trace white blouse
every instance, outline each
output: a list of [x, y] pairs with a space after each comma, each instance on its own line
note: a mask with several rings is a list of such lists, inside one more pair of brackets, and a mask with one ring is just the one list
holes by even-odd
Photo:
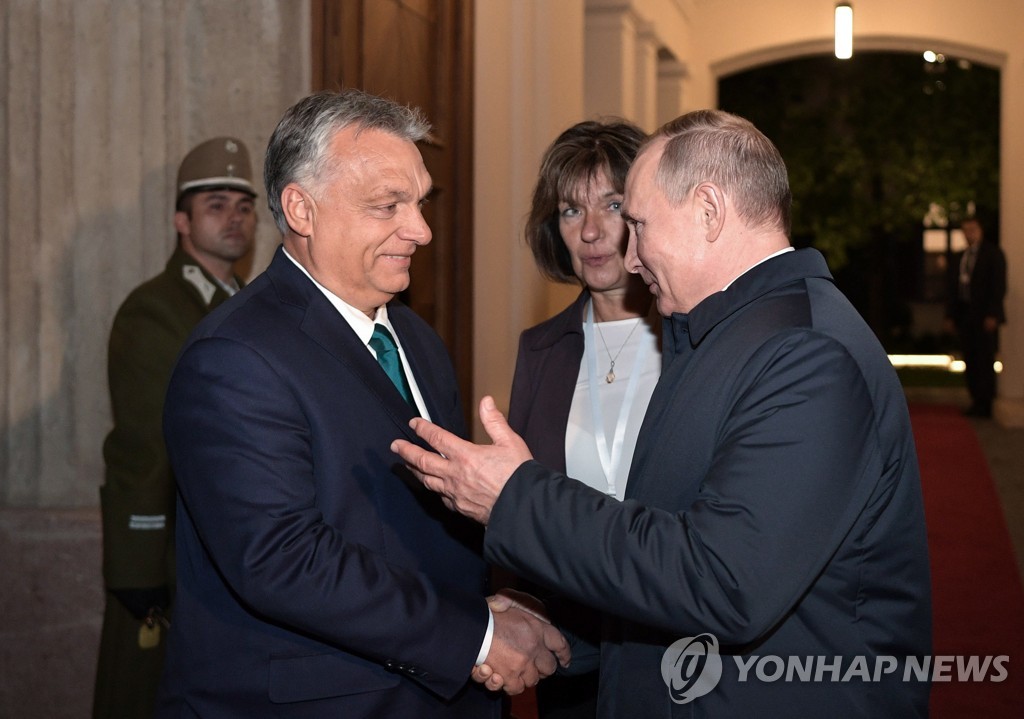
[[[628, 474], [640, 426], [661, 371], [661, 362], [657, 335], [644, 317], [591, 324], [592, 319], [584, 324], [585, 346], [566, 428], [566, 466], [568, 475], [620, 500], [624, 497]], [[614, 357], [614, 372], [609, 368]], [[599, 425], [600, 436], [594, 429]], [[614, 374], [613, 382], [606, 381]]]

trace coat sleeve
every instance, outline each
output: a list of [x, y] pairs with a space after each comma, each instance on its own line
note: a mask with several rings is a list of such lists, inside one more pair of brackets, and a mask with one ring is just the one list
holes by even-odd
[[174, 506], [174, 484], [162, 436], [161, 419], [164, 397], [175, 359], [188, 334], [179, 313], [156, 297], [135, 297], [126, 301], [115, 318], [108, 346], [108, 376], [114, 427], [105, 441], [103, 450], [106, 467], [105, 483], [100, 491], [103, 520], [104, 581], [110, 588], [148, 588], [166, 585], [174, 573], [170, 565]]
[[[761, 353], [745, 371], [747, 383], [719, 430], [710, 465], [703, 477], [693, 477], [690, 468], [678, 467], [680, 482], [700, 482], [697, 498], [689, 507], [655, 508], [630, 500], [621, 503], [531, 461], [518, 468], [493, 507], [484, 550], [493, 561], [611, 614], [672, 632], [711, 631], [724, 643], [746, 645], [778, 623], [818, 577], [859, 516], [883, 472], [874, 429], [872, 404], [860, 369], [841, 345], [825, 338], [790, 338]], [[640, 442], [685, 443], [670, 427], [657, 427]]]

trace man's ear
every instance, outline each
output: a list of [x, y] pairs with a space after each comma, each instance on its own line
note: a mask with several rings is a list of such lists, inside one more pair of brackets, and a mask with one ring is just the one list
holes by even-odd
[[173, 220], [173, 224], [176, 232], [182, 236], [186, 236], [190, 234], [190, 219], [187, 213], [179, 210], [174, 213]]
[[315, 205], [311, 197], [298, 185], [290, 182], [282, 191], [281, 196], [282, 211], [288, 225], [295, 234], [304, 237], [311, 237], [315, 213]]
[[720, 188], [712, 182], [702, 182], [694, 189], [695, 205], [698, 216], [698, 222], [700, 227], [705, 234], [705, 239], [709, 242], [716, 242], [724, 226], [726, 215], [726, 205], [724, 196]]

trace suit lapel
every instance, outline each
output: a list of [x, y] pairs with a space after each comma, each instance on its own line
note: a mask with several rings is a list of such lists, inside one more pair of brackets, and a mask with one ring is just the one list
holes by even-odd
[[415, 415], [368, 350], [346, 321], [317, 287], [279, 249], [267, 271], [276, 287], [281, 302], [303, 309], [300, 330], [341, 363], [349, 376], [364, 386], [376, 397], [378, 405], [394, 422], [409, 439], [419, 440], [409, 427], [409, 422]]

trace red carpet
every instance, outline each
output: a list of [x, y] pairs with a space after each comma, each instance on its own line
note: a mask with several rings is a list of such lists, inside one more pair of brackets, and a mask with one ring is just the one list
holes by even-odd
[[967, 682], [955, 681], [933, 683], [930, 717], [940, 719], [1020, 717], [1024, 706], [1024, 594], [1006, 524], [986, 460], [970, 422], [951, 406], [911, 405], [911, 414], [920, 462], [932, 568], [934, 627], [934, 655], [971, 656], [1008, 655], [1005, 682]]

